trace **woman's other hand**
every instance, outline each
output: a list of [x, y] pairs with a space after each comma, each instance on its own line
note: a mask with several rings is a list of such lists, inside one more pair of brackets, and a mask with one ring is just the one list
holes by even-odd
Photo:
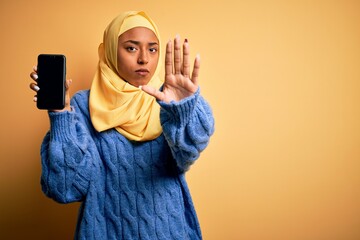
[[[65, 83], [66, 92], [65, 95], [65, 108], [61, 110], [48, 110], [51, 111], [57, 112], [66, 111], [71, 111], [70, 102], [69, 88], [72, 82], [72, 80], [71, 79], [67, 79]], [[30, 77], [34, 80], [34, 82], [30, 83], [30, 89], [34, 91], [36, 93], [33, 99], [34, 102], [37, 102], [37, 93], [40, 89], [37, 84], [38, 75], [37, 72], [37, 68], [35, 65], [33, 68], [33, 72], [30, 73]]]
[[165, 80], [162, 91], [146, 85], [142, 86], [142, 90], [151, 95], [155, 97], [157, 100], [162, 101], [169, 103], [172, 101], [179, 101], [194, 94], [198, 88], [198, 80], [200, 65], [200, 59], [199, 55], [196, 56], [192, 73], [190, 73], [190, 50], [188, 42], [186, 38], [183, 44], [183, 56], [181, 59], [181, 47], [180, 38], [178, 34], [174, 40], [174, 48], [173, 48], [171, 39], [167, 44], [166, 48], [165, 63]]

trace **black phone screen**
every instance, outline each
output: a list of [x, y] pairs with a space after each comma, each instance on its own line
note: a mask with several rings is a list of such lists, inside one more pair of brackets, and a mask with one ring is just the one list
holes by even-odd
[[65, 92], [66, 70], [66, 59], [64, 55], [56, 54], [40, 54], [38, 57], [38, 62], [37, 71], [38, 77], [37, 82], [40, 89], [37, 93], [37, 107], [40, 109], [46, 109], [50, 110], [63, 109], [65, 106]]

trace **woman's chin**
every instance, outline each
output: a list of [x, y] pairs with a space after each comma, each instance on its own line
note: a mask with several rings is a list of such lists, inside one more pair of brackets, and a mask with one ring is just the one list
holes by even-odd
[[137, 79], [139, 80], [135, 80], [129, 81], [127, 82], [136, 87], [137, 87], [145, 85], [147, 85], [149, 81], [148, 79]]

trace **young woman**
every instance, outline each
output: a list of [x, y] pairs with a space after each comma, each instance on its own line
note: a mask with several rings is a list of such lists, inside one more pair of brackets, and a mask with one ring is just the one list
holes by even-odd
[[[108, 26], [104, 33], [103, 43], [99, 47], [99, 64], [90, 90], [77, 92], [70, 101], [68, 90], [71, 80], [66, 81], [67, 94], [66, 107], [59, 111], [49, 111], [51, 127], [45, 138], [41, 147], [42, 169], [41, 183], [44, 193], [49, 197], [61, 203], [82, 201], [75, 237], [77, 239], [202, 239], [201, 232], [197, 217], [185, 179], [185, 173], [198, 157], [201, 151], [205, 149], [214, 130], [214, 121], [211, 109], [199, 92], [198, 81], [200, 62], [198, 55], [195, 59], [192, 73], [190, 72], [189, 45], [187, 39], [182, 45], [178, 36], [167, 43], [165, 59], [165, 82], [161, 81], [159, 77], [160, 65], [159, 56], [163, 50], [156, 24], [143, 12], [126, 12], [116, 17]], [[36, 81], [29, 85], [34, 92], [40, 90], [36, 84], [37, 74], [36, 69], [30, 75]]]

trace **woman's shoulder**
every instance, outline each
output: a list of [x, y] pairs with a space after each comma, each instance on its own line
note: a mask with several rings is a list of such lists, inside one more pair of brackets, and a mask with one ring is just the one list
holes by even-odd
[[89, 98], [89, 96], [90, 90], [81, 90], [77, 92], [73, 95], [73, 96], [71, 100], [72, 103], [76, 103], [75, 102], [79, 105], [84, 105], [88, 106]]
[[89, 112], [88, 108], [89, 104], [89, 96], [90, 90], [80, 90], [74, 94], [71, 100], [71, 106], [72, 106], [81, 111], [82, 113], [87, 115]]
[[85, 100], [87, 100], [88, 101], [90, 90], [88, 89], [86, 90], [81, 90], [75, 93], [73, 97], [74, 100], [74, 98], [78, 100], [82, 99]]

